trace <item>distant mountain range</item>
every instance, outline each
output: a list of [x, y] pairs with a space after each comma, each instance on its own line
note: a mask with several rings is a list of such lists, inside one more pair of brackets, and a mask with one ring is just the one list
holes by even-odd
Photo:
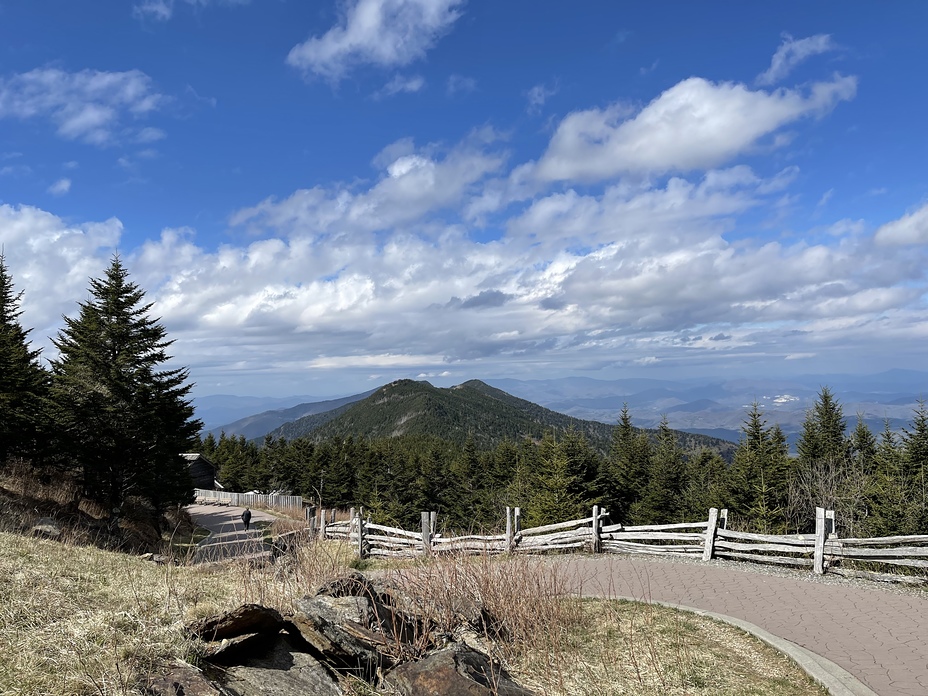
[[[437, 388], [425, 382], [402, 380], [369, 392], [325, 401], [304, 396], [273, 400], [215, 396], [195, 399], [198, 416], [206, 422], [209, 432], [242, 435], [251, 440], [268, 434], [289, 439], [311, 433], [318, 437], [358, 432], [374, 437], [407, 432], [427, 433], [458, 441], [471, 431], [477, 439], [482, 431], [495, 434], [486, 437], [525, 435], [538, 437], [547, 428], [577, 427], [592, 440], [608, 436], [624, 404], [628, 404], [635, 426], [655, 429], [664, 416], [674, 430], [737, 442], [746, 411], [756, 400], [770, 425], [778, 423], [793, 443], [798, 436], [807, 409], [813, 405], [823, 385], [829, 387], [841, 402], [850, 427], [854, 426], [858, 413], [875, 433], [881, 432], [887, 420], [894, 431], [908, 425], [919, 399], [928, 396], [928, 371], [893, 370], [871, 375], [809, 375], [785, 379], [732, 379], [668, 380], [646, 379], [601, 380], [574, 377], [544, 380], [495, 379], [482, 382], [475, 380], [450, 388]], [[218, 415], [235, 413], [228, 421], [217, 420]]]
[[[353, 437], [383, 438], [404, 435], [434, 436], [461, 445], [470, 437], [479, 449], [493, 448], [505, 439], [518, 440], [526, 437], [540, 440], [549, 429], [562, 432], [572, 429], [583, 433], [593, 446], [605, 452], [609, 446], [614, 425], [595, 421], [579, 419], [543, 407], [476, 380], [449, 388], [437, 388], [423, 381], [400, 380], [365, 394], [257, 414], [218, 430], [252, 439], [261, 438], [267, 433], [276, 438], [310, 437], [319, 439]], [[686, 449], [713, 448], [730, 457], [733, 448], [731, 443], [698, 434], [680, 433], [680, 445]], [[282, 419], [302, 412], [306, 413], [269, 431], [259, 432]]]
[[[218, 437], [223, 432], [229, 435], [244, 435], [248, 440], [260, 438], [269, 433], [273, 433], [287, 425], [310, 416], [322, 416], [324, 420], [327, 413], [331, 418], [341, 412], [342, 408], [358, 401], [372, 394], [375, 390], [338, 399], [305, 402], [286, 408], [272, 409], [244, 417], [222, 426], [211, 428], [207, 431]], [[295, 437], [288, 434], [283, 436], [289, 438]]]
[[674, 429], [737, 441], [747, 411], [756, 400], [769, 424], [778, 423], [793, 444], [798, 437], [807, 410], [812, 407], [822, 387], [828, 386], [842, 404], [849, 427], [854, 428], [858, 413], [874, 433], [881, 433], [887, 420], [894, 431], [908, 425], [919, 399], [928, 397], [928, 372], [895, 369], [872, 375], [810, 375], [779, 379], [737, 379], [663, 380], [635, 379], [606, 381], [583, 378], [570, 378], [528, 381], [509, 379], [488, 380], [494, 386], [554, 410], [580, 418], [614, 423], [623, 405], [627, 403], [635, 424], [647, 428], [655, 427], [665, 415]]

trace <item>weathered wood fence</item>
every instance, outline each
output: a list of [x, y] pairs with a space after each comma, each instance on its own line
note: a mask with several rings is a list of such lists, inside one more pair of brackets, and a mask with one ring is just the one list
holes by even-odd
[[[450, 553], [536, 553], [582, 551], [597, 553], [646, 554], [696, 558], [706, 561], [716, 558], [808, 568], [817, 574], [831, 573], [921, 584], [925, 579], [915, 576], [903, 576], [869, 570], [882, 564], [915, 568], [928, 568], [928, 535], [841, 539], [836, 534], [834, 511], [817, 508], [814, 534], [775, 535], [741, 532], [727, 529], [727, 510], [710, 509], [707, 521], [659, 525], [641, 525], [603, 524], [609, 513], [594, 505], [591, 517], [525, 529], [521, 529], [521, 510], [506, 508], [506, 532], [495, 535], [444, 536], [436, 530], [436, 512], [421, 512], [421, 530], [411, 531], [377, 524], [363, 518], [363, 511], [350, 510], [349, 519], [336, 522], [331, 511], [321, 511], [318, 526], [313, 516], [311, 530], [322, 539], [339, 539], [351, 544], [360, 557], [404, 557]], [[844, 561], [867, 563], [866, 568], [848, 568]]]
[[200, 504], [229, 505], [241, 507], [258, 507], [272, 509], [302, 510], [304, 505], [302, 496], [275, 495], [250, 493], [240, 493], [225, 491], [195, 489], [195, 501]]

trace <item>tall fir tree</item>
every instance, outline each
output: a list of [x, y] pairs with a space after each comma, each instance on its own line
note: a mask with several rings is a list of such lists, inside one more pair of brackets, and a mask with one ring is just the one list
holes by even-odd
[[558, 441], [551, 432], [545, 434], [539, 446], [539, 468], [536, 480], [536, 487], [530, 500], [526, 516], [527, 525], [536, 526], [566, 521], [583, 517], [588, 501], [583, 499], [579, 491], [583, 490], [583, 483], [579, 473], [581, 462], [571, 459], [571, 449], [564, 440]]
[[782, 532], [786, 524], [786, 518], [789, 460], [785, 438], [778, 426], [768, 428], [758, 403], [754, 402], [742, 425], [742, 434], [728, 478], [728, 497], [732, 510], [740, 520], [740, 525], [744, 528], [763, 533]]
[[638, 431], [633, 427], [630, 412], [626, 403], [613, 430], [608, 459], [601, 468], [598, 486], [601, 501], [607, 508], [613, 520], [624, 522], [629, 521], [632, 507], [642, 496], [646, 483], [651, 450], [650, 442], [646, 434]]
[[911, 428], [905, 428], [902, 437], [904, 470], [910, 483], [912, 506], [912, 533], [923, 534], [928, 530], [928, 408], [924, 400], [920, 400], [915, 410]]
[[31, 349], [28, 339], [29, 330], [24, 330], [19, 321], [22, 312], [20, 305], [23, 293], [15, 292], [11, 275], [8, 271], [4, 255], [0, 252], [0, 467], [4, 466], [8, 458], [14, 456], [33, 458], [39, 449], [43, 415], [42, 401], [47, 387], [48, 375], [39, 362], [40, 351]]
[[191, 447], [201, 426], [187, 397], [191, 388], [186, 368], [165, 369], [170, 344], [160, 320], [149, 317], [152, 305], [144, 303], [145, 292], [128, 278], [128, 273], [116, 254], [102, 279], [91, 279], [88, 300], [81, 303], [77, 318], [64, 317], [65, 325], [54, 341], [60, 356], [53, 361], [50, 400], [55, 431], [63, 451], [81, 475], [85, 492], [117, 516], [127, 496], [140, 496], [159, 510], [191, 499], [192, 487], [185, 460], [180, 455]]
[[657, 524], [678, 522], [683, 502], [682, 494], [685, 484], [685, 472], [686, 468], [685, 455], [679, 445], [676, 434], [669, 426], [666, 416], [660, 422], [657, 438], [657, 443], [651, 454], [647, 481], [642, 498], [632, 506], [631, 517], [638, 524]]

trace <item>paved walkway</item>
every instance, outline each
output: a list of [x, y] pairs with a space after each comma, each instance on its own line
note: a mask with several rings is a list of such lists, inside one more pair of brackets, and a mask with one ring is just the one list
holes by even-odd
[[276, 518], [271, 514], [258, 510], [252, 510], [251, 528], [246, 532], [240, 516], [245, 508], [231, 506], [191, 505], [186, 508], [196, 524], [209, 530], [211, 534], [200, 542], [194, 554], [194, 562], [215, 561], [235, 557], [264, 555], [267, 550], [260, 531], [254, 527], [256, 523], [273, 522]]
[[891, 696], [902, 695], [923, 696], [928, 694], [928, 594], [917, 591], [898, 591], [852, 583], [815, 580], [802, 574], [768, 574], [730, 564], [676, 562], [639, 556], [584, 556], [559, 559], [570, 569], [574, 590], [588, 595], [621, 596], [679, 604], [742, 619], [801, 646], [840, 665], [880, 695]]

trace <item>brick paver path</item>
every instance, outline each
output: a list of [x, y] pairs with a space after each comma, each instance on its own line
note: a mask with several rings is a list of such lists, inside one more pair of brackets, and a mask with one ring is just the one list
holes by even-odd
[[569, 569], [573, 590], [592, 595], [623, 596], [674, 603], [741, 618], [837, 663], [880, 695], [928, 695], [928, 595], [915, 590], [902, 592], [850, 583], [814, 581], [801, 574], [773, 575], [725, 564], [675, 562], [638, 556], [561, 557]]

